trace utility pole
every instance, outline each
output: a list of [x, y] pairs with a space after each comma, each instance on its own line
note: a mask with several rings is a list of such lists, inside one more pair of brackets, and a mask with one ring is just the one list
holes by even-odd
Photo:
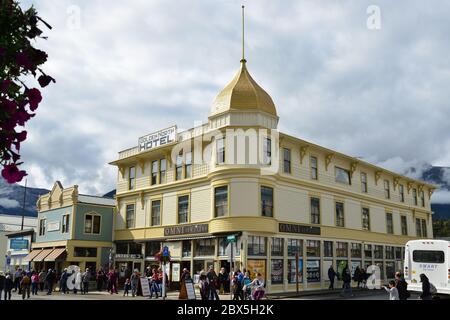
[[26, 209], [26, 198], [27, 182], [27, 178], [25, 181], [24, 193], [23, 204], [22, 217], [21, 226], [21, 230], [25, 229], [24, 228], [25, 211]]

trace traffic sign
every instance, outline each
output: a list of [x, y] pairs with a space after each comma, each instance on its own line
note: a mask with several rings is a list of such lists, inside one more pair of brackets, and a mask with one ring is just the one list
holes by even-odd
[[166, 245], [165, 247], [164, 245], [162, 254], [164, 257], [168, 257], [170, 255], [169, 250], [169, 249]]
[[230, 242], [236, 242], [236, 236], [234, 235], [229, 235], [231, 236], [227, 236], [227, 241]]

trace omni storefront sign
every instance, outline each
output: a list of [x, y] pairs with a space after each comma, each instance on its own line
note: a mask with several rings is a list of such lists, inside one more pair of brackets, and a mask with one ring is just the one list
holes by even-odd
[[209, 225], [207, 224], [192, 224], [194, 225], [178, 226], [168, 227], [164, 228], [164, 235], [166, 236], [181, 235], [188, 234], [207, 233], [209, 229]]
[[152, 149], [161, 146], [171, 143], [176, 141], [177, 128], [175, 125], [171, 127], [167, 128], [147, 135], [139, 138], [138, 143], [139, 152]]
[[288, 233], [308, 234], [313, 235], [320, 235], [321, 231], [320, 227], [307, 226], [303, 225], [293, 224], [279, 223], [279, 232]]

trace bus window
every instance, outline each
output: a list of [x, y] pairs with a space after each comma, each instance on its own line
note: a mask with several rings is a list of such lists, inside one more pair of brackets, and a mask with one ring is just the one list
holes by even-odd
[[425, 263], [444, 263], [445, 259], [445, 255], [443, 251], [439, 251], [421, 250], [414, 250], [413, 253], [413, 260], [414, 262]]

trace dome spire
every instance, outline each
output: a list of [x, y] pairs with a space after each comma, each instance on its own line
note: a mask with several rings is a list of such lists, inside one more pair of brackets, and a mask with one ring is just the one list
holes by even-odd
[[242, 58], [240, 62], [243, 63], [247, 62], [246, 61], [245, 56], [245, 15], [244, 13], [245, 7], [246, 6], [242, 5]]

